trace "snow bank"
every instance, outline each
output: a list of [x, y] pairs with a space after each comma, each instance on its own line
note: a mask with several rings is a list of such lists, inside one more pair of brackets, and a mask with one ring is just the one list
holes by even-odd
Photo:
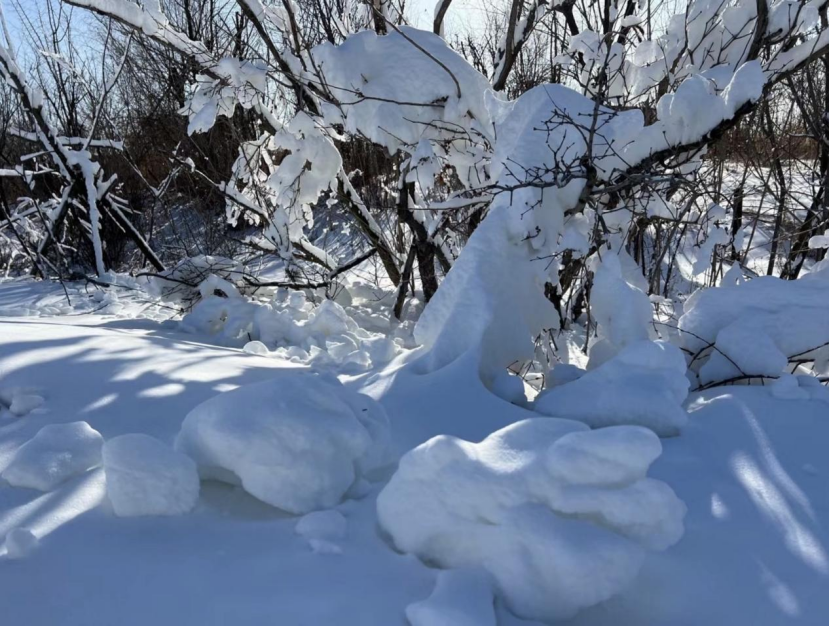
[[99, 465], [101, 461], [102, 435], [85, 422], [79, 421], [65, 424], [54, 424], [43, 427], [34, 437], [19, 448], [9, 464], [2, 474], [2, 478], [15, 487], [31, 488], [47, 492], [52, 490], [67, 480]]
[[377, 501], [379, 522], [399, 549], [446, 568], [482, 566], [494, 576], [497, 591], [515, 614], [532, 620], [551, 621], [573, 616], [579, 609], [604, 601], [625, 588], [635, 578], [647, 549], [663, 549], [678, 541], [683, 532], [684, 505], [664, 483], [644, 477], [649, 466], [662, 449], [655, 434], [641, 427], [623, 426], [590, 432], [581, 422], [548, 418], [531, 418], [499, 430], [477, 444], [447, 436], [438, 436], [407, 453]]
[[745, 375], [777, 377], [786, 369], [790, 357], [809, 352], [829, 341], [829, 292], [824, 281], [818, 279], [789, 281], [771, 277], [760, 277], [737, 285], [712, 288], [697, 291], [686, 301], [684, 314], [678, 323], [682, 345], [691, 352], [699, 355], [690, 366], [699, 374], [700, 383], [704, 384]]
[[8, 558], [13, 559], [20, 559], [25, 557], [37, 548], [39, 543], [38, 539], [29, 529], [21, 528], [15, 528], [8, 531], [5, 539], [6, 553]]
[[196, 460], [201, 476], [240, 484], [249, 493], [267, 503], [295, 514], [302, 514], [336, 505], [355, 482], [371, 471], [387, 463], [389, 436], [388, 420], [382, 407], [370, 398], [347, 389], [334, 378], [305, 373], [289, 373], [269, 381], [243, 387], [217, 396], [196, 407], [186, 417], [176, 441], [176, 448]]
[[678, 435], [688, 418], [682, 405], [691, 384], [686, 376], [686, 364], [684, 356], [678, 348], [663, 342], [642, 341], [630, 344], [613, 358], [575, 380], [540, 392], [534, 403], [534, 410], [546, 415], [579, 420], [593, 427], [626, 424], [646, 426], [662, 437]]
[[189, 512], [195, 505], [199, 495], [199, 479], [195, 462], [156, 439], [144, 434], [129, 434], [108, 440], [103, 448], [103, 460], [106, 478], [106, 492], [116, 514], [122, 516], [177, 515]]
[[466, 568], [441, 571], [438, 575], [435, 589], [427, 599], [410, 605], [406, 608], [406, 616], [412, 626], [445, 625], [449, 626], [474, 625], [496, 625], [496, 620], [491, 577], [486, 570], [478, 568]]

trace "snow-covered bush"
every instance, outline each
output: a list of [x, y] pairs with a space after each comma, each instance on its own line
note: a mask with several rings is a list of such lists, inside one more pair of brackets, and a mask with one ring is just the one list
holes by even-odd
[[150, 283], [150, 291], [164, 301], [189, 307], [203, 298], [214, 295], [219, 291], [228, 297], [240, 294], [236, 283], [240, 284], [247, 271], [241, 263], [226, 258], [200, 255], [199, 256], [183, 259], [172, 268], [152, 277]]
[[294, 514], [300, 514], [337, 505], [351, 487], [388, 462], [389, 446], [389, 423], [383, 408], [370, 398], [347, 389], [334, 378], [306, 373], [292, 373], [221, 394], [194, 408], [186, 417], [175, 443], [176, 449], [186, 454], [197, 462], [201, 476], [241, 485], [249, 493], [265, 502]]
[[665, 483], [645, 477], [649, 466], [661, 454], [661, 442], [650, 430], [632, 426], [611, 427], [592, 431], [580, 422], [534, 417], [497, 431], [478, 444], [440, 435], [407, 453], [377, 501], [378, 520], [397, 548], [443, 568], [482, 566], [492, 574], [499, 594], [515, 614], [530, 619], [548, 621], [564, 619], [623, 590], [635, 578], [647, 550], [663, 550], [682, 537], [685, 506]]
[[193, 509], [198, 499], [200, 487], [196, 465], [191, 459], [151, 436], [140, 434], [128, 434], [108, 440], [103, 446], [103, 463], [106, 479], [106, 492], [116, 514], [123, 517], [140, 516], [172, 516], [186, 513]]
[[627, 424], [648, 427], [661, 436], [677, 436], [688, 419], [683, 404], [688, 394], [690, 383], [686, 375], [686, 361], [681, 351], [673, 345], [663, 342], [651, 342], [646, 340], [630, 344], [608, 361], [574, 380], [542, 391], [532, 405], [536, 412], [551, 416], [579, 420], [593, 427]]
[[829, 290], [825, 281], [817, 279], [808, 280], [806, 275], [800, 280], [788, 281], [773, 277], [761, 277], [735, 285], [698, 290], [685, 303], [685, 311], [679, 322], [680, 336], [683, 347], [693, 355], [691, 367], [698, 374], [701, 385], [737, 378], [762, 377], [777, 377], [785, 371], [791, 359], [812, 357], [823, 364], [829, 356], [825, 348], [829, 341]]
[[64, 424], [54, 424], [45, 426], [30, 440], [20, 447], [2, 474], [2, 478], [12, 486], [37, 489], [46, 492], [51, 491], [67, 480], [99, 465], [101, 461], [102, 435], [85, 422], [80, 421]]

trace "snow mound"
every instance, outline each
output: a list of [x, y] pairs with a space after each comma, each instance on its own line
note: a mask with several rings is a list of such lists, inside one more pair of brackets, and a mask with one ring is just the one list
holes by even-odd
[[20, 447], [3, 473], [1, 477], [14, 487], [31, 488], [47, 492], [52, 490], [67, 480], [99, 465], [101, 461], [102, 435], [85, 422], [80, 421], [64, 424], [46, 425], [30, 440]]
[[[242, 347], [246, 353], [277, 357], [299, 364], [308, 364], [316, 366], [348, 366], [355, 370], [362, 370], [387, 363], [401, 351], [399, 345], [385, 335], [391, 332], [387, 317], [382, 325], [378, 325], [376, 312], [366, 299], [360, 299], [348, 306], [348, 310], [333, 300], [324, 299], [316, 305], [304, 291], [280, 289], [266, 303], [251, 300], [232, 290], [230, 282], [220, 291], [227, 296], [215, 296], [213, 287], [215, 276], [202, 282], [203, 297], [181, 321], [181, 328], [186, 332], [213, 336], [214, 340], [226, 345]], [[376, 331], [370, 331], [366, 328], [376, 327]], [[349, 294], [344, 287], [342, 293]]]
[[443, 435], [432, 439], [403, 456], [396, 473], [377, 498], [378, 520], [398, 548], [444, 568], [483, 566], [493, 575], [497, 591], [513, 612], [525, 618], [546, 621], [563, 619], [619, 593], [635, 578], [647, 549], [665, 549], [682, 537], [685, 506], [665, 483], [644, 477], [651, 462], [661, 451], [660, 441], [649, 429], [622, 425], [592, 432], [579, 422], [550, 418], [530, 418], [495, 432], [478, 444]]
[[45, 400], [41, 395], [38, 388], [26, 387], [12, 387], [0, 389], [0, 409], [6, 407], [13, 417], [20, 418], [30, 413], [44, 404]]
[[297, 523], [294, 531], [308, 540], [339, 540], [345, 537], [347, 529], [347, 520], [341, 513], [335, 510], [323, 510], [309, 513], [303, 516]]
[[[807, 354], [829, 342], [829, 292], [824, 281], [806, 276], [800, 280], [790, 281], [772, 277], [761, 277], [733, 286], [711, 288], [697, 291], [686, 302], [684, 315], [679, 319], [680, 338], [685, 349], [699, 355], [690, 366], [698, 373], [701, 385], [746, 375], [775, 377], [784, 372], [791, 357]], [[796, 325], [791, 322], [794, 311], [797, 319]]]
[[179, 515], [189, 512], [197, 503], [200, 486], [195, 462], [156, 439], [144, 434], [127, 434], [105, 442], [103, 449], [103, 460], [106, 477], [106, 492], [117, 516]]
[[22, 417], [30, 413], [41, 406], [45, 401], [43, 397], [32, 394], [19, 394], [14, 396], [9, 408], [10, 412], [16, 416]]
[[690, 384], [686, 374], [685, 358], [678, 348], [663, 342], [642, 341], [629, 344], [613, 358], [575, 380], [541, 392], [534, 403], [534, 409], [541, 414], [579, 420], [593, 427], [627, 424], [646, 426], [662, 437], [678, 435], [688, 418], [682, 404], [687, 396]]
[[472, 625], [496, 625], [496, 620], [491, 577], [487, 571], [479, 568], [468, 568], [442, 571], [438, 574], [435, 588], [431, 595], [423, 601], [411, 604], [406, 609], [406, 615], [411, 625], [416, 626], [443, 625], [451, 626]]
[[348, 390], [334, 378], [305, 373], [290, 373], [269, 381], [242, 387], [215, 397], [198, 406], [187, 415], [175, 443], [176, 448], [196, 460], [201, 476], [239, 484], [249, 493], [267, 503], [295, 514], [302, 514], [336, 505], [354, 483], [371, 471], [387, 463], [389, 440], [388, 419], [382, 407], [367, 396]]
[[23, 528], [13, 528], [6, 535], [5, 543], [7, 556], [11, 559], [17, 559], [24, 558], [36, 549], [39, 543], [38, 539], [30, 530]]

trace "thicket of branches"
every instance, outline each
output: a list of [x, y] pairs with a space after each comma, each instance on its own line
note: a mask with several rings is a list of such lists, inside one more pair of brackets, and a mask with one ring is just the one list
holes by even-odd
[[[470, 109], [449, 120], [448, 107], [470, 99], [469, 83], [433, 45], [406, 29], [406, 6], [391, 1], [297, 0], [49, 0], [40, 13], [12, 0], [23, 28], [4, 33], [0, 65], [0, 271], [58, 278], [122, 271], [158, 273], [193, 255], [212, 254], [246, 262], [271, 256], [284, 260], [287, 282], [297, 286], [326, 284], [357, 263], [374, 263], [379, 276], [398, 289], [397, 315], [414, 288], [429, 301], [496, 199], [524, 189], [561, 189], [575, 179], [583, 185], [574, 203], [560, 208], [564, 220], [586, 216], [586, 247], [549, 245], [537, 249], [538, 258], [553, 266], [545, 291], [564, 323], [585, 314], [592, 280], [588, 258], [612, 241], [623, 241], [653, 295], [668, 295], [683, 288], [676, 255], [692, 249], [706, 260], [698, 281], [715, 284], [730, 264], [742, 264], [743, 271], [797, 278], [808, 261], [823, 254], [807, 244], [829, 224], [829, 111], [826, 2], [694, 0], [671, 7], [658, 0], [516, 0], [492, 7], [481, 27], [448, 40], [503, 98], [515, 99], [540, 84], [562, 84], [596, 105], [591, 120], [575, 121], [552, 104], [546, 132], [553, 138], [563, 124], [578, 129], [589, 147], [575, 156], [553, 145], [554, 159], [506, 178], [492, 176], [496, 140], [490, 121], [477, 119]], [[458, 90], [427, 102], [401, 101], [399, 89], [382, 96], [337, 82], [329, 71], [343, 42], [363, 30], [406, 42], [410, 56], [429, 63]], [[701, 96], [723, 97], [740, 70], [752, 66], [761, 88], [690, 133], [695, 107], [709, 106]], [[619, 147], [603, 140], [604, 128], [634, 110], [652, 130], [662, 122], [666, 130], [646, 147]], [[397, 107], [403, 130], [370, 128], [359, 107], [384, 98]], [[432, 31], [442, 35], [452, 0], [438, 1]], [[403, 65], [381, 69], [399, 74], [391, 84], [427, 80]], [[666, 96], [688, 101], [691, 111], [671, 117]], [[747, 263], [757, 249], [768, 255], [765, 268]], [[542, 194], [525, 211], [546, 212]], [[618, 163], [604, 171], [611, 152]]]

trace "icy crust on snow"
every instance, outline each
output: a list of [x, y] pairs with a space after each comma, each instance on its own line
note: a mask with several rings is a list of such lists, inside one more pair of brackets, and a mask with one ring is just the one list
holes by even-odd
[[336, 505], [355, 482], [388, 463], [389, 445], [389, 423], [383, 408], [371, 398], [347, 389], [334, 378], [305, 373], [292, 373], [221, 394], [196, 407], [185, 418], [174, 446], [197, 462], [201, 476], [238, 484], [255, 497], [271, 505], [295, 514], [302, 514]]
[[[790, 357], [813, 351], [829, 341], [829, 292], [824, 281], [816, 275], [810, 280], [787, 281], [774, 277], [760, 277], [737, 285], [712, 288], [697, 291], [686, 301], [684, 313], [678, 323], [682, 345], [693, 354], [700, 353], [691, 366], [698, 374], [701, 385], [744, 375], [776, 377], [785, 371]], [[792, 313], [796, 311], [796, 323], [792, 321]]]
[[[193, 333], [205, 334], [226, 345], [244, 347], [252, 341], [262, 343], [251, 347], [246, 351], [273, 356], [297, 363], [323, 367], [335, 365], [348, 367], [357, 371], [386, 364], [401, 352], [409, 334], [405, 325], [392, 329], [387, 315], [381, 312], [389, 303], [386, 293], [361, 284], [341, 288], [336, 297], [345, 307], [334, 300], [324, 299], [316, 305], [304, 291], [278, 289], [268, 302], [250, 300], [240, 294], [233, 283], [210, 275], [201, 284], [202, 298], [180, 322], [182, 330]], [[227, 297], [214, 295], [217, 288]]]
[[608, 361], [570, 382], [542, 391], [534, 402], [533, 409], [542, 414], [581, 421], [593, 427], [627, 424], [645, 426], [662, 437], [678, 435], [688, 418], [682, 404], [688, 394], [690, 383], [686, 375], [686, 363], [682, 352], [674, 346], [663, 342], [640, 341], [630, 344]]
[[123, 517], [165, 515], [170, 516], [183, 514], [192, 510], [198, 499], [200, 487], [196, 465], [191, 459], [151, 436], [140, 434], [129, 434], [114, 438], [106, 442], [103, 448], [103, 461], [106, 479], [106, 492], [116, 514]]
[[101, 461], [102, 435], [85, 422], [80, 421], [64, 424], [54, 424], [45, 426], [30, 440], [20, 447], [2, 474], [2, 478], [12, 486], [35, 489], [47, 492], [53, 490], [67, 480], [99, 465]]
[[378, 520], [398, 548], [444, 568], [483, 567], [493, 575], [498, 593], [515, 614], [532, 620], [551, 621], [566, 618], [623, 590], [635, 578], [647, 550], [663, 550], [682, 537], [685, 506], [665, 483], [645, 477], [649, 466], [661, 451], [660, 440], [649, 430], [631, 425], [591, 431], [581, 422], [549, 418], [530, 418], [497, 431], [478, 444], [447, 436], [435, 437], [405, 455], [393, 477], [377, 498]]

